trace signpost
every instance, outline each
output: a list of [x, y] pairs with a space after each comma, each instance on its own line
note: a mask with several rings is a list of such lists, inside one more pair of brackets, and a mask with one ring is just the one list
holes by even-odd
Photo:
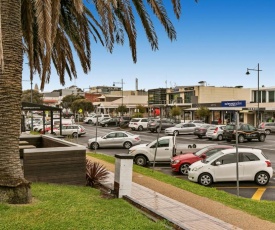
[[[237, 196], [239, 196], [239, 161], [238, 144], [238, 137], [239, 119], [239, 113], [237, 110], [235, 113], [235, 120], [236, 138], [236, 171], [237, 189]], [[222, 107], [245, 107], [246, 105], [246, 101], [244, 100], [241, 100], [237, 101], [222, 101], [221, 103]]]

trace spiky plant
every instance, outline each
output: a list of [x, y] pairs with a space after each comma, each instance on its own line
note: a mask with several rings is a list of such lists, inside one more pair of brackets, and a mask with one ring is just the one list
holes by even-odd
[[98, 162], [92, 162], [91, 160], [87, 159], [86, 160], [86, 186], [89, 186], [94, 187], [102, 184], [108, 177], [109, 172], [107, 170], [104, 166], [99, 164]]

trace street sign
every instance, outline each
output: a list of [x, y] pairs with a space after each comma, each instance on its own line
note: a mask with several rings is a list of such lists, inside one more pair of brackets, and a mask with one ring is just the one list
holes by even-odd
[[244, 100], [240, 100], [236, 101], [222, 101], [221, 104], [222, 107], [245, 107], [246, 105], [246, 101]]

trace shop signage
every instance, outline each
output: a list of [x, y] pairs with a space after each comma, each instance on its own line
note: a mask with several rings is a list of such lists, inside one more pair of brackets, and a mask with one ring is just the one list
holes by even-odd
[[246, 101], [244, 100], [241, 100], [237, 101], [222, 101], [221, 104], [222, 107], [245, 107], [246, 105]]

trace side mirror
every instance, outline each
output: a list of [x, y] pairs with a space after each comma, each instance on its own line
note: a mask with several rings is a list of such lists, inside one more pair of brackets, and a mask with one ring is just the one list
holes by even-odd
[[202, 154], [201, 157], [203, 159], [205, 159], [207, 156], [204, 154]]
[[218, 161], [216, 162], [215, 163], [216, 167], [217, 166], [221, 165], [221, 163], [222, 162]]

